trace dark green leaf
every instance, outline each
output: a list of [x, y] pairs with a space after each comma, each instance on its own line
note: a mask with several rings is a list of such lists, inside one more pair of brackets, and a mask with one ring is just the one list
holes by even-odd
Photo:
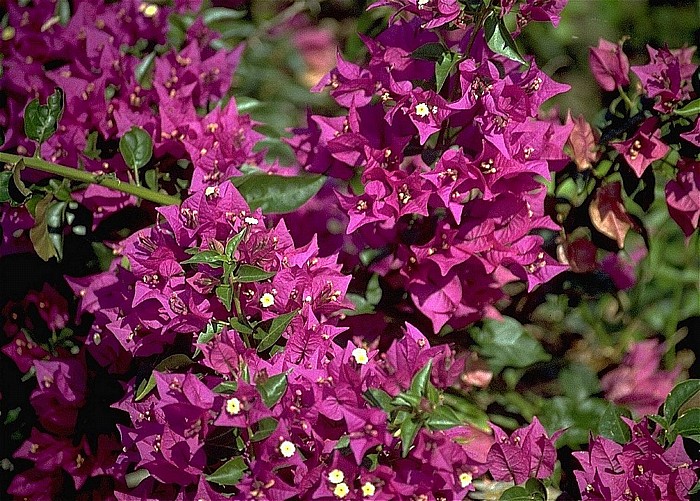
[[400, 392], [391, 402], [392, 406], [404, 406], [408, 407], [412, 409], [418, 407], [421, 401], [422, 396], [409, 392]]
[[3, 170], [0, 174], [0, 202], [9, 202], [13, 206], [19, 206], [25, 204], [31, 196], [32, 192], [26, 187], [21, 179], [21, 172], [25, 167], [24, 160], [20, 159], [17, 163], [12, 166], [9, 170]]
[[232, 182], [238, 189], [253, 211], [260, 207], [265, 214], [279, 214], [292, 212], [300, 207], [318, 192], [325, 182], [325, 176], [290, 176], [270, 175], [258, 173], [232, 178]]
[[504, 22], [497, 14], [493, 13], [485, 20], [484, 27], [484, 31], [488, 47], [496, 53], [523, 64], [527, 64], [520, 54], [517, 47]]
[[274, 276], [276, 272], [268, 272], [263, 269], [253, 265], [243, 264], [237, 270], [232, 278], [232, 282], [245, 283], [259, 282], [270, 278]]
[[420, 429], [420, 423], [410, 418], [403, 420], [400, 429], [400, 437], [402, 444], [402, 457], [407, 457], [414, 440]]
[[145, 468], [141, 468], [133, 472], [127, 473], [125, 476], [125, 481], [128, 488], [133, 489], [137, 487], [141, 482], [150, 476], [150, 472]]
[[237, 391], [238, 385], [237, 381], [224, 381], [212, 389], [216, 393], [232, 393]]
[[436, 42], [432, 42], [421, 46], [416, 49], [411, 53], [411, 57], [415, 59], [427, 60], [434, 61], [440, 61], [443, 56], [448, 50], [440, 43]]
[[228, 29], [231, 22], [240, 19], [245, 16], [245, 11], [232, 9], [221, 7], [213, 7], [205, 10], [202, 15], [202, 20], [207, 27], [220, 33], [225, 31]]
[[231, 285], [220, 285], [215, 288], [215, 293], [227, 310], [231, 310], [233, 298], [233, 293]]
[[700, 436], [700, 408], [692, 408], [679, 416], [672, 428], [674, 432], [684, 437], [692, 438]]
[[545, 352], [540, 343], [527, 334], [520, 323], [509, 317], [503, 317], [503, 321], [486, 319], [482, 329], [471, 329], [470, 332], [474, 340], [478, 343], [480, 352], [488, 361], [494, 373], [498, 373], [505, 367], [512, 367], [521, 368], [529, 366], [539, 361], [549, 360], [550, 356]]
[[40, 104], [37, 97], [28, 103], [24, 111], [24, 127], [26, 136], [40, 145], [48, 139], [55, 133], [64, 108], [64, 93], [60, 88], [56, 87], [53, 94], [49, 96], [45, 105]]
[[261, 396], [265, 404], [268, 408], [272, 408], [279, 400], [283, 395], [287, 387], [287, 375], [283, 373], [268, 378], [265, 382], [257, 385], [257, 389]]
[[383, 390], [376, 388], [370, 388], [362, 395], [372, 406], [378, 407], [382, 409], [388, 413], [393, 409], [392, 398], [390, 395]]
[[234, 317], [229, 319], [230, 326], [238, 332], [248, 335], [253, 334], [253, 329], [249, 326], [242, 323]]
[[217, 267], [222, 263], [226, 261], [226, 257], [218, 252], [213, 250], [204, 250], [196, 253], [190, 258], [186, 260], [181, 262], [181, 264], [205, 264], [212, 265], [212, 267]]
[[532, 501], [530, 495], [527, 490], [523, 487], [519, 486], [515, 486], [508, 489], [501, 494], [500, 500], [503, 501], [505, 500], [510, 501]]
[[135, 172], [147, 164], [152, 157], [153, 147], [151, 136], [144, 130], [138, 126], [134, 126], [122, 136], [119, 142], [119, 150], [127, 165]]
[[427, 420], [425, 425], [434, 430], [444, 430], [453, 428], [464, 423], [454, 410], [447, 406], [442, 405], [437, 407]]
[[445, 393], [442, 396], [444, 405], [448, 405], [452, 408], [462, 421], [467, 423], [485, 432], [489, 432], [490, 430], [488, 415], [479, 407], [462, 396]]
[[21, 407], [17, 407], [8, 411], [4, 421], [5, 426], [6, 425], [10, 424], [15, 421], [16, 421], [19, 416], [21, 412]]
[[675, 114], [685, 117], [692, 116], [700, 114], [700, 99], [695, 99], [687, 104], [683, 107], [674, 111]]
[[235, 253], [238, 247], [242, 241], [246, 233], [246, 228], [240, 231], [235, 235], [228, 240], [225, 247], [225, 254], [229, 259], [233, 259]]
[[136, 80], [139, 84], [139, 85], [145, 89], [150, 89], [152, 85], [153, 72], [154, 72], [156, 52], [154, 51], [144, 57], [137, 65], [134, 70]]
[[10, 202], [11, 198], [9, 192], [9, 183], [12, 182], [13, 172], [9, 170], [5, 170], [0, 173], [0, 203]]
[[687, 402], [700, 391], [700, 379], [690, 379], [679, 383], [672, 389], [663, 405], [663, 415], [670, 424], [683, 405]]
[[134, 400], [137, 402], [143, 399], [155, 388], [157, 383], [153, 374], [151, 374], [149, 378], [142, 380], [136, 390]]
[[295, 316], [298, 314], [298, 310], [294, 310], [294, 311], [275, 317], [272, 321], [269, 329], [257, 348], [257, 352], [262, 352], [268, 349], [276, 343]]
[[268, 418], [264, 418], [257, 423], [257, 431], [250, 437], [251, 442], [255, 442], [263, 440], [268, 437], [276, 430], [278, 423], [277, 419], [270, 417], [266, 417]]
[[436, 64], [435, 72], [436, 78], [436, 90], [439, 94], [444, 84], [444, 83], [461, 57], [457, 54], [450, 52], [446, 52], [442, 54], [441, 59]]
[[167, 357], [156, 365], [154, 370], [161, 372], [171, 372], [183, 368], [188, 367], [194, 363], [192, 359], [188, 356], [184, 354], [174, 354]]
[[533, 499], [540, 499], [544, 500], [547, 496], [547, 491], [545, 486], [539, 479], [535, 478], [529, 478], [525, 484], [525, 488], [532, 497], [533, 495]]
[[426, 365], [421, 368], [419, 372], [415, 374], [411, 382], [410, 393], [417, 395], [425, 396], [426, 394], [427, 386], [430, 380], [430, 376], [432, 368], [432, 358], [426, 364]]
[[225, 463], [213, 473], [205, 476], [207, 481], [221, 485], [228, 486], [236, 485], [243, 477], [247, 467], [242, 457], [238, 456]]

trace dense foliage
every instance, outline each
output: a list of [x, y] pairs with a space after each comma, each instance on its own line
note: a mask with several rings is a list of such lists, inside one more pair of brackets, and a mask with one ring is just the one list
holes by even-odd
[[641, 499], [689, 499], [699, 491], [700, 379], [696, 379], [691, 327], [700, 317], [700, 76], [692, 48], [649, 47], [646, 62], [631, 65], [623, 43], [602, 39], [589, 52], [589, 68], [608, 105], [592, 122], [546, 104], [571, 90], [548, 74], [516, 44], [534, 23], [559, 24], [566, 0], [379, 0], [359, 13], [360, 39], [349, 36], [344, 53], [334, 50], [337, 33], [307, 15], [312, 2], [257, 2], [12, 0], [2, 18], [0, 197], [2, 344], [3, 490], [18, 499], [382, 499]]

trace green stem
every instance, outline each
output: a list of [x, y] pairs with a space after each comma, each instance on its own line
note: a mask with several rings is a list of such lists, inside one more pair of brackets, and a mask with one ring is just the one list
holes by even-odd
[[627, 95], [624, 91], [621, 85], [618, 85], [617, 88], [620, 95], [625, 103], [630, 114], [634, 111], [634, 107], [631, 101]]
[[25, 166], [38, 170], [73, 180], [90, 184], [96, 184], [117, 191], [133, 195], [141, 199], [153, 202], [159, 205], [179, 205], [182, 201], [177, 197], [160, 193], [141, 186], [137, 186], [103, 174], [93, 173], [48, 162], [39, 158], [27, 157], [0, 152], [0, 162], [4, 162], [10, 164], [15, 164], [21, 160], [23, 160]]

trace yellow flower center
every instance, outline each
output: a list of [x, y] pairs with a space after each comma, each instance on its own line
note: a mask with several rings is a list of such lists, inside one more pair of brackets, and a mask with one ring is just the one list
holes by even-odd
[[232, 415], [236, 415], [240, 413], [241, 408], [240, 404], [240, 400], [234, 397], [232, 398], [227, 400], [226, 403], [226, 412]]
[[260, 301], [260, 303], [263, 308], [267, 308], [273, 305], [275, 300], [274, 296], [270, 293], [265, 293], [261, 296]]
[[291, 442], [287, 440], [285, 440], [280, 444], [279, 448], [280, 452], [285, 458], [289, 458], [293, 456], [295, 454], [296, 450], [296, 449], [295, 445]]
[[368, 497], [374, 495], [376, 490], [375, 486], [370, 482], [367, 482], [361, 486], [363, 497]]
[[328, 475], [328, 479], [331, 483], [336, 484], [343, 482], [344, 478], [344, 474], [341, 470], [337, 469], [333, 469]]
[[364, 348], [358, 348], [360, 347], [356, 348], [352, 351], [352, 355], [357, 363], [361, 365], [367, 364], [369, 360], [367, 352]]
[[416, 106], [415, 111], [415, 113], [420, 117], [426, 117], [430, 114], [430, 110], [427, 104], [425, 103], [420, 103]]
[[349, 492], [349, 489], [347, 485], [343, 482], [336, 484], [336, 486], [333, 492], [335, 496], [342, 499], [342, 498], [346, 497]]

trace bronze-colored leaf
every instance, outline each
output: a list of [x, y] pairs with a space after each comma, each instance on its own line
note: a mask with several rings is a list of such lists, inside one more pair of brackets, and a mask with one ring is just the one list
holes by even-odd
[[593, 226], [601, 233], [616, 241], [621, 250], [624, 246], [624, 242], [627, 232], [632, 228], [636, 228], [636, 224], [627, 212], [622, 202], [620, 182], [615, 182], [599, 187], [594, 198], [589, 207], [589, 213]]

